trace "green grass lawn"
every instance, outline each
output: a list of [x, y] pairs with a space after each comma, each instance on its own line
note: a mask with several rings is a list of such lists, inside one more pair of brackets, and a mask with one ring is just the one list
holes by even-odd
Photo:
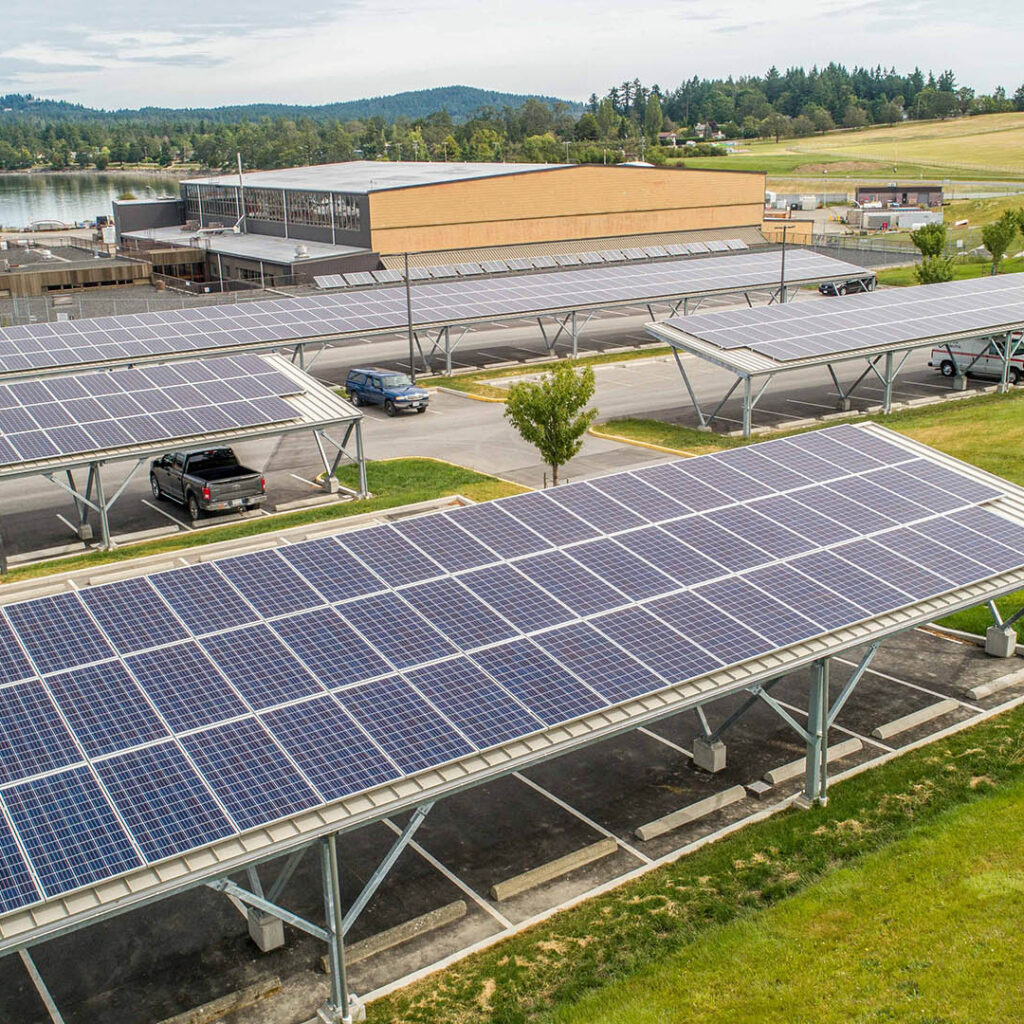
[[[1024, 825], [1024, 709], [1018, 709], [903, 756], [832, 787], [827, 808], [792, 810], [758, 822], [607, 894], [592, 899], [369, 1006], [369, 1024], [548, 1024], [567, 1021], [678, 1022], [713, 1020], [718, 1024], [851, 1022], [1001, 1022], [1019, 1021], [1023, 873], [1020, 856]], [[684, 972], [691, 958], [698, 989], [688, 997]], [[1017, 1004], [1009, 1017], [993, 1011], [1001, 995]], [[698, 1004], [695, 1016], [669, 1002], [675, 996]], [[716, 979], [713, 962], [716, 955], [735, 957]], [[860, 1014], [857, 999], [873, 978], [875, 988]], [[820, 991], [835, 992], [834, 1005], [814, 1003]], [[767, 960], [743, 956], [746, 944]]]
[[[911, 266], [883, 268], [877, 271], [878, 284], [893, 286], [913, 286], [919, 283], [915, 274], [915, 267]], [[989, 276], [991, 269], [991, 262], [953, 263], [954, 280], [974, 279]], [[1000, 264], [1000, 274], [1024, 272], [1024, 257], [1005, 259]]]
[[809, 887], [805, 892], [762, 912], [711, 930], [681, 951], [624, 980], [601, 989], [553, 1017], [560, 1024], [661, 1024], [668, 1022], [752, 1024], [768, 1021], [815, 1024], [888, 1021], [941, 1022], [1008, 1022], [1024, 1020], [1024, 988], [1019, 979], [1024, 950], [1024, 861], [1024, 782], [1018, 781], [1004, 792], [950, 811], [923, 829]]
[[[225, 525], [121, 547], [108, 552], [96, 551], [15, 568], [2, 577], [2, 584], [147, 556], [257, 535], [296, 526], [335, 520], [457, 493], [480, 502], [528, 489], [451, 463], [425, 458], [403, 458], [367, 463], [368, 486], [373, 496], [366, 500], [334, 504], [267, 517], [241, 521], [227, 520]], [[356, 467], [348, 465], [338, 469], [338, 478], [347, 488], [358, 486]]]

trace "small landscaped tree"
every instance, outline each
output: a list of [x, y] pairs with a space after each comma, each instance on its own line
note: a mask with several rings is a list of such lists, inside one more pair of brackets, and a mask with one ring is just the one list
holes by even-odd
[[586, 408], [595, 393], [595, 377], [591, 367], [577, 368], [573, 363], [564, 362], [535, 382], [519, 382], [509, 388], [506, 404], [505, 415], [525, 440], [537, 448], [545, 464], [551, 468], [553, 485], [558, 483], [558, 470], [581, 450], [585, 432], [597, 414], [596, 409]]
[[946, 238], [946, 226], [941, 223], [929, 223], [915, 230], [910, 233], [910, 240], [919, 250], [925, 258], [940, 256], [944, 250]]
[[1008, 210], [997, 220], [982, 227], [982, 237], [985, 247], [989, 252], [992, 258], [991, 275], [997, 274], [999, 265], [1017, 232], [1018, 226], [1017, 212]]
[[921, 284], [928, 284], [945, 282], [953, 279], [954, 274], [951, 260], [940, 256], [927, 256], [914, 269], [916, 280]]

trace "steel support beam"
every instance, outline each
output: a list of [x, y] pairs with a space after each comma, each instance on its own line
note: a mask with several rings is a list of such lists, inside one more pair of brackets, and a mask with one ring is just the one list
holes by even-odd
[[[876, 641], [870, 645], [853, 672], [834, 703], [828, 711], [826, 719], [826, 729], [832, 726], [843, 707], [869, 667], [880, 646], [880, 641]], [[829, 696], [826, 690], [826, 701]]]
[[330, 980], [330, 997], [317, 1013], [325, 1024], [351, 1024], [352, 1020], [349, 1004], [349, 996], [344, 947], [344, 924], [342, 907], [336, 835], [332, 834], [321, 839], [321, 863], [325, 914], [327, 925], [328, 960]]
[[274, 917], [326, 943], [330, 943], [330, 935], [329, 931], [276, 904], [269, 899], [247, 890], [228, 879], [222, 878], [207, 883], [208, 887], [224, 894], [235, 901]]
[[405, 849], [434, 805], [432, 802], [417, 807], [409, 821], [351, 906], [343, 921], [342, 934], [347, 934], [356, 920], [379, 888], [401, 854]]
[[710, 743], [721, 738], [725, 731], [737, 722], [775, 686], [781, 677], [762, 683], [750, 688], [749, 695], [739, 707], [735, 710], [713, 731], [707, 728], [707, 722], [699, 705], [698, 709], [702, 723], [705, 728], [705, 736]]
[[808, 710], [807, 749], [804, 791], [801, 802], [809, 806], [816, 804], [823, 806], [827, 803], [827, 734], [829, 674], [829, 658], [815, 661], [809, 689]]

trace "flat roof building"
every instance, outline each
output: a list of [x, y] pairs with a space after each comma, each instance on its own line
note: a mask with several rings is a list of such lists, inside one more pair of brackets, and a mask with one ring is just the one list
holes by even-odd
[[762, 173], [631, 166], [354, 161], [305, 167], [219, 175], [182, 181], [176, 223], [168, 224], [168, 204], [152, 206], [156, 223], [143, 223], [141, 206], [115, 203], [118, 243], [138, 251], [174, 246], [193, 248], [212, 276], [252, 277], [269, 273], [308, 276], [377, 268], [382, 257], [407, 252], [458, 252], [477, 249], [700, 231], [735, 236], [738, 229], [760, 227], [765, 178]]

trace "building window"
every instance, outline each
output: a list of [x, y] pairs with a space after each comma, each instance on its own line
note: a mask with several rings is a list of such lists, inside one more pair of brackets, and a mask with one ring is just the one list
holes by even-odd
[[247, 188], [245, 194], [246, 216], [252, 219], [279, 223], [284, 223], [284, 195], [279, 189]]
[[213, 221], [227, 226], [234, 224], [239, 218], [240, 209], [237, 199], [237, 189], [232, 186], [210, 185], [186, 186], [189, 191], [194, 187], [197, 193], [193, 214], [190, 195], [186, 193], [186, 203], [189, 219], [200, 220], [200, 212], [204, 226], [210, 226]]
[[333, 193], [335, 226], [338, 230], [359, 231], [361, 226], [360, 207], [355, 196], [337, 193]]
[[189, 221], [194, 221], [198, 222], [200, 218], [199, 199], [199, 188], [195, 185], [184, 185], [184, 191], [186, 218]]
[[330, 193], [306, 191], [288, 191], [287, 196], [289, 224], [301, 225], [331, 228]]

